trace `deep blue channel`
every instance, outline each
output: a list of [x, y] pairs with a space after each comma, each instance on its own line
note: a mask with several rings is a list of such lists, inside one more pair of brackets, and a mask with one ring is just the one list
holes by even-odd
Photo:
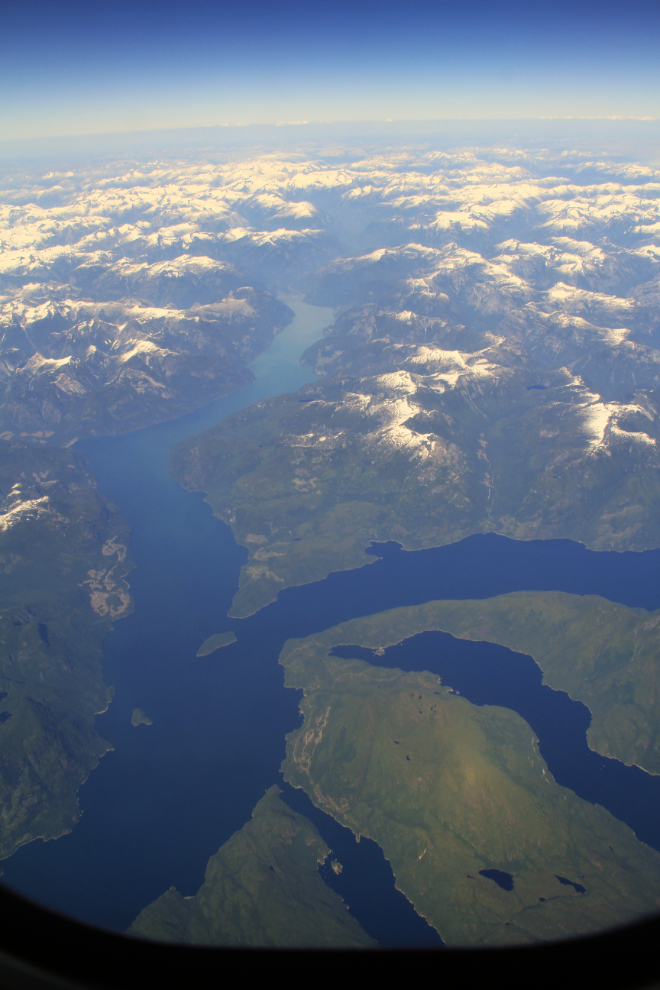
[[[332, 574], [324, 581], [282, 592], [278, 600], [244, 621], [226, 618], [246, 554], [200, 496], [183, 491], [166, 473], [165, 463], [168, 446], [263, 397], [295, 390], [315, 376], [296, 361], [331, 318], [331, 311], [294, 303], [298, 318], [253, 365], [257, 377], [253, 385], [181, 419], [132, 434], [88, 440], [82, 446], [102, 490], [117, 503], [133, 529], [130, 547], [137, 567], [129, 577], [136, 609], [105, 640], [104, 678], [117, 689], [112, 705], [97, 721], [98, 732], [114, 746], [80, 790], [81, 820], [70, 834], [55, 841], [30, 843], [3, 863], [5, 882], [33, 899], [93, 924], [124, 931], [143, 907], [173, 885], [184, 895], [194, 894], [202, 883], [207, 859], [250, 818], [253, 807], [272, 783], [281, 783], [279, 769], [285, 754], [285, 735], [300, 725], [299, 692], [285, 689], [278, 656], [285, 639], [305, 636], [351, 618], [439, 598], [482, 598], [518, 590], [560, 590], [580, 594], [597, 594], [629, 606], [660, 608], [660, 553], [594, 553], [570, 541], [517, 542], [493, 535], [475, 536], [449, 547], [409, 553], [390, 543], [372, 547], [368, 567]], [[363, 839], [343, 874], [346, 900], [356, 916], [384, 944], [428, 944], [429, 929], [407, 921], [395, 890], [387, 904], [397, 931], [375, 921], [389, 885], [379, 886]], [[194, 655], [206, 636], [233, 628], [238, 642], [201, 660]], [[129, 720], [134, 707], [143, 708], [154, 724], [133, 727]], [[321, 834], [331, 846], [330, 824], [319, 818]]]

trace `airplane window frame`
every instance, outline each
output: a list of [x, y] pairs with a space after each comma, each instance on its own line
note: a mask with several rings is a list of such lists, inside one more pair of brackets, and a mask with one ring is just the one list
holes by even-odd
[[336, 957], [337, 966], [349, 966], [356, 977], [361, 971], [373, 973], [374, 955], [387, 954], [405, 962], [422, 961], [419, 954], [434, 954], [433, 964], [437, 975], [445, 979], [453, 976], [467, 987], [477, 985], [477, 981], [497, 982], [505, 979], [513, 986], [556, 987], [558, 979], [571, 986], [588, 979], [615, 988], [651, 988], [660, 985], [660, 914], [630, 925], [588, 936], [516, 947], [331, 950], [291, 950], [275, 948], [208, 947], [149, 941], [90, 926], [40, 906], [0, 885], [0, 987], [10, 990], [120, 990], [161, 984], [189, 984], [192, 977], [199, 986], [226, 973], [230, 957], [238, 955], [244, 976], [251, 968], [270, 964], [273, 955], [286, 957], [286, 966], [299, 966], [308, 973], [318, 955]]

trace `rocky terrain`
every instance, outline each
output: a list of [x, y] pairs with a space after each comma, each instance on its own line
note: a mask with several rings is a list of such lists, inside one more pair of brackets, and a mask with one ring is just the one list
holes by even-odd
[[291, 318], [290, 310], [267, 293], [248, 286], [243, 273], [209, 259], [185, 258], [162, 264], [83, 265], [73, 271], [69, 284], [27, 284], [2, 297], [0, 315], [0, 374], [3, 380], [0, 413], [3, 436], [67, 444], [84, 435], [123, 432], [175, 417], [249, 383], [254, 378], [247, 366]]
[[94, 730], [95, 715], [107, 709], [114, 691], [102, 681], [102, 642], [114, 620], [125, 616], [133, 608], [125, 576], [132, 566], [128, 546], [129, 530], [118, 509], [99, 492], [81, 457], [70, 451], [0, 442], [0, 718], [0, 859], [10, 855], [18, 846], [38, 838], [53, 839], [71, 830], [79, 817], [77, 790], [110, 747]]
[[499, 154], [406, 154], [359, 162], [342, 171], [326, 169], [314, 190], [337, 227], [362, 224], [347, 242], [369, 248], [334, 260], [298, 279], [308, 301], [336, 308], [336, 321], [303, 358], [322, 378], [298, 394], [262, 402], [173, 450], [172, 471], [186, 486], [206, 491], [213, 507], [250, 551], [233, 612], [244, 616], [274, 598], [283, 587], [324, 577], [329, 571], [368, 563], [363, 551], [372, 540], [395, 539], [409, 549], [452, 542], [473, 532], [494, 531], [519, 539], [567, 537], [597, 549], [639, 550], [659, 546], [658, 509], [657, 389], [660, 378], [660, 247], [660, 175], [645, 167], [503, 151]]

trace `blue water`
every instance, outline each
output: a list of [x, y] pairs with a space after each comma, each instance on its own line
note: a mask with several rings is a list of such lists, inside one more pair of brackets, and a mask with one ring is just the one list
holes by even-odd
[[[5, 862], [5, 882], [38, 901], [92, 923], [123, 931], [143, 907], [173, 884], [186, 896], [200, 888], [209, 856], [250, 818], [252, 809], [271, 783], [279, 783], [286, 735], [300, 724], [299, 692], [285, 689], [277, 657], [286, 638], [304, 636], [356, 616], [437, 598], [487, 597], [514, 590], [551, 589], [597, 594], [633, 606], [660, 608], [660, 552], [598, 555], [568, 541], [518, 543], [493, 535], [473, 537], [449, 547], [404, 554], [395, 543], [371, 547], [370, 566], [332, 575], [324, 581], [284, 591], [275, 602], [245, 621], [226, 618], [246, 551], [236, 545], [229, 529], [213, 517], [202, 496], [184, 492], [165, 472], [167, 447], [260, 398], [297, 389], [315, 376], [296, 361], [331, 318], [331, 312], [293, 302], [298, 318], [252, 366], [258, 379], [247, 388], [179, 420], [120, 437], [98, 438], [81, 443], [102, 490], [119, 505], [133, 529], [131, 550], [137, 566], [129, 577], [136, 612], [118, 623], [105, 643], [104, 678], [116, 688], [115, 700], [97, 722], [98, 732], [114, 745], [79, 793], [83, 817], [72, 833], [56, 841], [30, 843]], [[379, 887], [362, 851], [372, 848], [363, 841], [354, 849], [357, 866], [348, 865], [342, 875], [348, 904], [361, 919], [370, 911], [375, 920], [383, 899], [394, 917], [402, 919], [392, 886]], [[371, 929], [383, 944], [427, 944], [432, 934], [414, 920], [397, 922], [399, 936], [374, 920]], [[208, 635], [233, 628], [238, 642], [206, 658], [195, 659], [197, 648]], [[154, 725], [133, 727], [129, 720], [134, 707], [144, 708]]]
[[[237, 546], [228, 528], [215, 519], [201, 495], [187, 493], [167, 475], [167, 447], [261, 398], [296, 389], [316, 376], [298, 363], [300, 354], [332, 319], [332, 311], [295, 302], [297, 318], [252, 365], [256, 382], [181, 419], [132, 434], [88, 440], [78, 446], [85, 453], [103, 492], [117, 503], [133, 529], [131, 549], [137, 567], [129, 576], [136, 612], [118, 623], [104, 645], [105, 680], [117, 688], [112, 706], [97, 721], [98, 732], [114, 746], [80, 791], [81, 820], [72, 833], [54, 842], [29, 844], [3, 864], [5, 882], [42, 903], [96, 924], [124, 930], [142, 907], [174, 883], [184, 894], [194, 893], [202, 882], [207, 858], [250, 817], [252, 808], [277, 776], [284, 753], [284, 734], [299, 722], [296, 694], [284, 690], [276, 659], [255, 650], [249, 657], [222, 654], [222, 663], [196, 660], [198, 646], [208, 635], [231, 627], [226, 617], [247, 552]], [[134, 707], [144, 708], [154, 725], [134, 727], [129, 722]]]
[[[419, 916], [404, 895], [396, 889], [392, 870], [376, 842], [362, 837], [359, 842], [351, 831], [313, 805], [308, 796], [301, 790], [280, 781], [284, 800], [293, 810], [303, 814], [311, 820], [333, 853], [319, 871], [327, 884], [344, 899], [350, 910], [365, 930], [382, 946], [442, 947], [444, 943], [436, 931]], [[336, 875], [331, 866], [331, 859], [337, 859], [343, 866], [342, 872]]]

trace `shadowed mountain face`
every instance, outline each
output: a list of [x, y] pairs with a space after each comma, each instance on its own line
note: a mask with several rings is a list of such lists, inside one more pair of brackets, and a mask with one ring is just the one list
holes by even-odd
[[123, 432], [175, 417], [247, 384], [254, 379], [247, 366], [290, 320], [292, 311], [265, 292], [248, 287], [227, 287], [241, 280], [235, 271], [203, 259], [185, 259], [162, 265], [111, 266], [88, 281], [86, 272], [79, 277], [83, 286], [27, 285], [4, 301], [2, 347], [4, 390], [0, 407], [0, 420], [6, 436], [66, 443], [82, 435]]
[[129, 529], [116, 507], [99, 493], [80, 455], [54, 448], [16, 446], [0, 440], [0, 675], [3, 715], [0, 731], [3, 757], [0, 772], [0, 858], [10, 855], [18, 846], [40, 837], [50, 840], [70, 831], [80, 816], [76, 793], [98, 761], [112, 746], [99, 737], [94, 729], [95, 715], [106, 709], [114, 693], [102, 680], [102, 642], [115, 621], [133, 610], [125, 576], [132, 566], [128, 548]]

